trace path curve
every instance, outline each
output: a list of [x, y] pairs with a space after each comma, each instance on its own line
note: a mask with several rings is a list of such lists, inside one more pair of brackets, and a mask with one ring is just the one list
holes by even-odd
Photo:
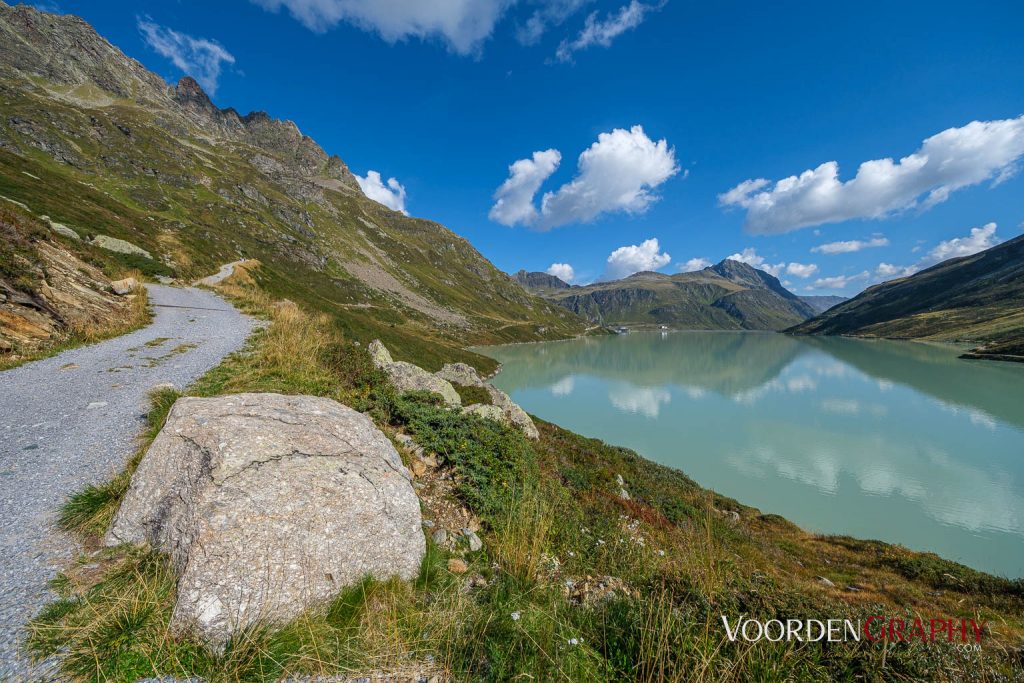
[[244, 264], [249, 259], [241, 259], [241, 260], [225, 264], [221, 266], [217, 273], [197, 280], [192, 284], [195, 286], [215, 286], [234, 274], [236, 266]]
[[75, 542], [52, 527], [56, 512], [68, 495], [86, 485], [106, 480], [120, 470], [133, 452], [148, 409], [147, 393], [157, 384], [169, 382], [182, 389], [219, 363], [223, 357], [242, 346], [256, 323], [212, 292], [195, 289], [147, 285], [155, 319], [143, 330], [0, 372], [0, 680], [45, 680], [48, 672], [28, 666], [20, 651], [23, 625], [51, 596], [45, 584], [74, 555]]

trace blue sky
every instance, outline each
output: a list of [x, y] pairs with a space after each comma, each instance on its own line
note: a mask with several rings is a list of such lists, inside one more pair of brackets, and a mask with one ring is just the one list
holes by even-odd
[[327, 150], [342, 157], [380, 198], [397, 206], [400, 186], [408, 213], [439, 221], [465, 237], [502, 270], [546, 270], [554, 263], [571, 265], [576, 283], [617, 276], [644, 267], [670, 273], [737, 254], [776, 273], [797, 293], [853, 294], [869, 284], [1020, 235], [1024, 224], [1024, 177], [1015, 171], [1024, 158], [1024, 4], [1013, 1], [966, 4], [949, 2], [763, 3], [597, 0], [261, 0], [114, 2], [52, 1], [40, 4], [82, 16], [118, 47], [172, 82], [188, 71], [204, 83], [218, 105], [290, 119]]

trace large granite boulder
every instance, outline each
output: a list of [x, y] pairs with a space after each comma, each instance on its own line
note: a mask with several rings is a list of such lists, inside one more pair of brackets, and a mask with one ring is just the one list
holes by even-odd
[[445, 403], [453, 408], [461, 405], [461, 399], [451, 383], [411, 363], [400, 361], [393, 361], [390, 353], [379, 340], [375, 340], [369, 345], [368, 350], [375, 365], [387, 374], [391, 382], [399, 393], [422, 390], [436, 393], [442, 396]]
[[123, 503], [106, 538], [106, 544], [147, 543], [170, 554], [179, 579], [172, 626], [178, 633], [192, 628], [213, 645], [221, 645], [232, 633], [251, 624], [287, 620], [366, 576], [414, 578], [426, 551], [419, 504], [407, 471], [390, 441], [366, 416], [327, 398], [270, 394], [242, 394], [205, 399], [181, 398], [175, 403], [164, 426], [139, 465]]

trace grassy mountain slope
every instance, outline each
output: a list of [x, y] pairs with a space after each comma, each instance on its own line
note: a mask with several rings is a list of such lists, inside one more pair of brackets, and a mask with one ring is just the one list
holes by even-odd
[[591, 321], [606, 324], [647, 325], [662, 324], [682, 329], [779, 330], [813, 316], [813, 309], [787, 290], [773, 276], [736, 261], [725, 260], [719, 264], [699, 271], [672, 275], [650, 272], [641, 272], [620, 280], [560, 289], [545, 288], [533, 290]]
[[[565, 337], [583, 330], [583, 322], [571, 314], [529, 294], [480, 255], [468, 242], [436, 223], [402, 215], [366, 198], [342, 160], [329, 156], [293, 124], [258, 112], [242, 116], [233, 110], [216, 108], [190, 77], [171, 87], [117, 50], [77, 17], [47, 15], [25, 6], [9, 7], [0, 2], [0, 108], [0, 195], [76, 230], [86, 243], [100, 234], [126, 240], [150, 253], [153, 257], [111, 255], [151, 275], [172, 275], [186, 280], [213, 272], [219, 264], [245, 256], [265, 264], [258, 274], [267, 290], [338, 315], [339, 324], [355, 339], [383, 338], [400, 354], [434, 366], [451, 356], [489, 362], [459, 349], [466, 344]], [[84, 244], [60, 237], [73, 250]]]
[[974, 355], [998, 354], [1024, 357], [1024, 235], [973, 255], [951, 259], [913, 275], [870, 287], [859, 295], [815, 318], [794, 327], [789, 331], [799, 334], [853, 335], [858, 336], [985, 343]]

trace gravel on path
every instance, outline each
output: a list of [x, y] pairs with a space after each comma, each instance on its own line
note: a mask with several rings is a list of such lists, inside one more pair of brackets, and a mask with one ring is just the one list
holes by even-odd
[[147, 393], [156, 385], [168, 382], [182, 389], [215, 366], [229, 353], [241, 348], [257, 323], [213, 293], [197, 289], [147, 285], [155, 320], [144, 329], [91, 346], [82, 347], [0, 373], [0, 681], [46, 681], [53, 676], [53, 661], [31, 667], [21, 650], [24, 624], [52, 597], [46, 583], [75, 555], [76, 542], [53, 527], [56, 512], [67, 496], [89, 484], [105, 481], [121, 470], [133, 451], [148, 409]]

